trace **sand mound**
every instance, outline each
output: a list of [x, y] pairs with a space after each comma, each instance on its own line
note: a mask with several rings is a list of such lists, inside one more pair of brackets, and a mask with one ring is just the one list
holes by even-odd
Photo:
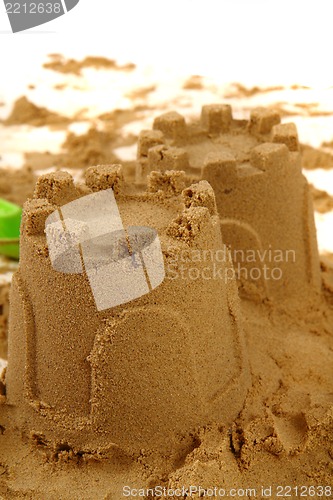
[[4, 123], [7, 125], [19, 125], [26, 124], [38, 127], [49, 125], [63, 125], [68, 123], [69, 119], [45, 108], [46, 107], [40, 107], [31, 102], [24, 96], [16, 100], [11, 113]]

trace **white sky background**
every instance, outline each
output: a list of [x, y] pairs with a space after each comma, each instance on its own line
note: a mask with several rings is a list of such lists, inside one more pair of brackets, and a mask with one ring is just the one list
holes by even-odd
[[299, 83], [323, 87], [331, 85], [333, 78], [331, 66], [333, 42], [333, 0], [302, 1], [296, 0], [133, 0], [80, 0], [79, 4], [66, 15], [44, 25], [20, 34], [12, 34], [2, 1], [0, 9], [0, 55], [1, 75], [0, 88], [33, 74], [49, 52], [60, 52], [67, 56], [102, 55], [146, 65], [152, 65], [174, 72], [201, 74], [213, 77], [225, 82], [239, 81], [253, 85], [258, 84]]

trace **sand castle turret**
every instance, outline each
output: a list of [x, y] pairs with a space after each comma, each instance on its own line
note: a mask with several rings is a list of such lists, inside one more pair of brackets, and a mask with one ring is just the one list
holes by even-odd
[[[19, 423], [25, 430], [39, 432], [47, 442], [64, 443], [78, 450], [95, 450], [113, 445], [132, 452], [148, 447], [169, 450], [176, 446], [180, 436], [187, 436], [197, 426], [213, 421], [231, 423], [241, 409], [250, 381], [239, 317], [239, 299], [230, 259], [213, 258], [224, 250], [214, 192], [205, 180], [184, 189], [184, 178], [181, 172], [152, 173], [148, 181], [148, 192], [139, 195], [128, 194], [119, 165], [89, 168], [84, 186], [76, 186], [68, 173], [60, 172], [42, 176], [37, 183], [34, 197], [25, 204], [21, 233], [21, 261], [12, 283], [8, 363], [6, 378], [6, 404], [18, 409]], [[133, 267], [126, 268], [129, 274], [144, 262], [149, 293], [135, 294], [138, 278], [132, 277], [134, 298], [125, 297], [123, 303], [107, 308], [96, 299], [92, 261], [98, 274], [99, 259], [108, 259], [103, 265], [109, 265], [115, 255], [114, 240], [118, 251], [115, 266], [119, 264], [120, 249], [130, 243]], [[125, 240], [104, 239], [111, 230], [107, 228], [96, 236], [87, 237], [86, 228], [103, 227], [103, 211], [96, 214], [96, 198], [114, 195], [124, 230]], [[165, 277], [154, 284], [154, 267], [158, 259], [140, 247], [142, 261], [136, 260], [136, 245], [141, 237], [138, 228], [153, 228], [155, 235], [148, 244], [159, 241]], [[72, 262], [70, 252], [60, 263], [57, 252], [62, 244], [67, 252], [69, 237], [76, 255], [80, 255], [82, 265], [55, 270], [56, 265]], [[46, 239], [49, 221], [53, 224], [51, 234], [59, 230], [59, 219], [64, 233], [58, 233], [55, 251]], [[74, 207], [85, 206], [84, 215], [78, 220]], [[95, 251], [89, 264], [85, 256], [93, 247]], [[112, 299], [115, 289], [102, 291]]]
[[153, 129], [141, 132], [138, 145], [137, 182], [145, 182], [146, 175], [153, 171], [183, 170], [190, 182], [206, 179], [214, 189], [224, 242], [230, 246], [236, 273], [241, 289], [251, 294], [253, 284], [262, 296], [280, 300], [302, 299], [311, 291], [320, 290], [320, 271], [312, 202], [307, 181], [302, 174], [298, 139], [296, 127], [293, 123], [281, 124], [279, 114], [271, 110], [260, 108], [253, 110], [249, 121], [233, 119], [230, 105], [204, 105], [199, 120], [186, 123], [183, 116], [175, 112], [168, 112], [155, 119]]

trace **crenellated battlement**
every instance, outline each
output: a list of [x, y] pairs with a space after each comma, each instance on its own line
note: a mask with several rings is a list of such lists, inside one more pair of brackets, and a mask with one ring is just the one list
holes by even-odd
[[154, 166], [155, 169], [163, 171], [170, 170], [187, 170], [189, 167], [189, 159], [187, 151], [183, 148], [181, 148], [163, 145], [159, 145], [153, 147], [149, 149], [148, 154], [148, 162], [149, 166]]
[[300, 149], [297, 129], [295, 123], [283, 123], [285, 124], [274, 125], [272, 128], [272, 143], [278, 143], [285, 144], [291, 152], [299, 152]]
[[146, 182], [146, 177], [151, 171], [183, 170], [194, 179], [203, 179], [210, 180], [217, 172], [221, 183], [225, 184], [226, 189], [237, 181], [262, 172], [270, 173], [274, 176], [282, 174], [284, 169], [292, 168], [297, 162], [289, 156], [281, 147], [278, 154], [278, 145], [285, 145], [289, 151], [295, 155], [299, 155], [299, 146], [297, 130], [294, 124], [281, 124], [279, 114], [273, 110], [262, 108], [257, 108], [252, 111], [248, 121], [233, 119], [231, 105], [219, 104], [210, 104], [203, 106], [199, 119], [186, 122], [184, 117], [176, 112], [165, 113], [154, 120], [153, 130], [141, 132], [138, 143], [137, 156], [138, 160], [136, 174], [136, 182]]
[[200, 122], [202, 126], [209, 134], [213, 133], [224, 133], [229, 132], [232, 121], [232, 110], [230, 105], [216, 104], [206, 105], [202, 107]]
[[189, 208], [185, 208], [184, 211], [171, 222], [167, 230], [167, 234], [173, 238], [181, 240], [186, 243], [190, 244], [205, 232], [205, 228], [209, 226], [210, 222], [210, 214], [208, 208], [201, 206], [190, 206]]
[[61, 205], [69, 202], [76, 198], [78, 194], [74, 184], [73, 177], [67, 172], [59, 171], [43, 175], [38, 180], [34, 192], [34, 198], [39, 199], [46, 199], [50, 203], [56, 205]]
[[137, 154], [138, 159], [148, 157], [148, 152], [150, 148], [163, 144], [164, 144], [164, 137], [163, 133], [159, 130], [144, 130], [140, 132], [138, 139]]
[[22, 218], [21, 233], [25, 233], [29, 236], [44, 235], [46, 219], [57, 209], [57, 205], [51, 203], [46, 199], [35, 198], [37, 199], [30, 199], [24, 204], [24, 208]]
[[183, 190], [182, 195], [184, 200], [185, 208], [187, 209], [199, 207], [203, 207], [208, 209], [210, 215], [217, 215], [217, 209], [215, 195], [214, 191], [209, 182], [204, 180], [194, 184]]
[[250, 160], [252, 165], [256, 168], [262, 171], [274, 174], [278, 173], [283, 174], [287, 170], [290, 165], [290, 158], [289, 151], [286, 145], [282, 144], [265, 143], [254, 148], [251, 152]]
[[85, 178], [86, 186], [90, 188], [92, 192], [96, 192], [100, 190], [112, 188], [115, 194], [119, 194], [122, 190], [124, 182], [123, 171], [122, 165], [118, 164], [111, 165], [101, 165], [88, 168], [85, 172]]
[[181, 193], [185, 187], [186, 180], [186, 176], [184, 171], [168, 170], [163, 172], [159, 171], [152, 171], [148, 177], [147, 188], [149, 193], [161, 193], [172, 196], [177, 195]]
[[165, 137], [175, 142], [180, 140], [186, 138], [187, 134], [187, 129], [185, 119], [182, 115], [175, 111], [171, 111], [161, 115], [154, 120], [153, 129], [162, 132]]
[[248, 130], [249, 128], [250, 133], [255, 134], [265, 135], [270, 133], [273, 127], [281, 122], [281, 118], [278, 112], [276, 111], [260, 107], [258, 107], [251, 111], [250, 118], [248, 125]]

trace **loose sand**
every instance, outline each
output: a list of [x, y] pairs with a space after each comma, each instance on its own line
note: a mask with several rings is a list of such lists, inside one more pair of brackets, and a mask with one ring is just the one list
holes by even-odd
[[85, 57], [82, 61], [78, 61], [74, 59], [65, 59], [62, 55], [58, 54], [50, 54], [49, 56], [50, 62], [45, 63], [43, 66], [44, 68], [58, 72], [67, 74], [72, 73], [79, 76], [84, 68], [104, 69], [108, 70], [123, 71], [130, 71], [134, 69], [135, 65], [131, 63], [124, 65], [119, 65], [116, 61], [103, 57], [89, 56]]

